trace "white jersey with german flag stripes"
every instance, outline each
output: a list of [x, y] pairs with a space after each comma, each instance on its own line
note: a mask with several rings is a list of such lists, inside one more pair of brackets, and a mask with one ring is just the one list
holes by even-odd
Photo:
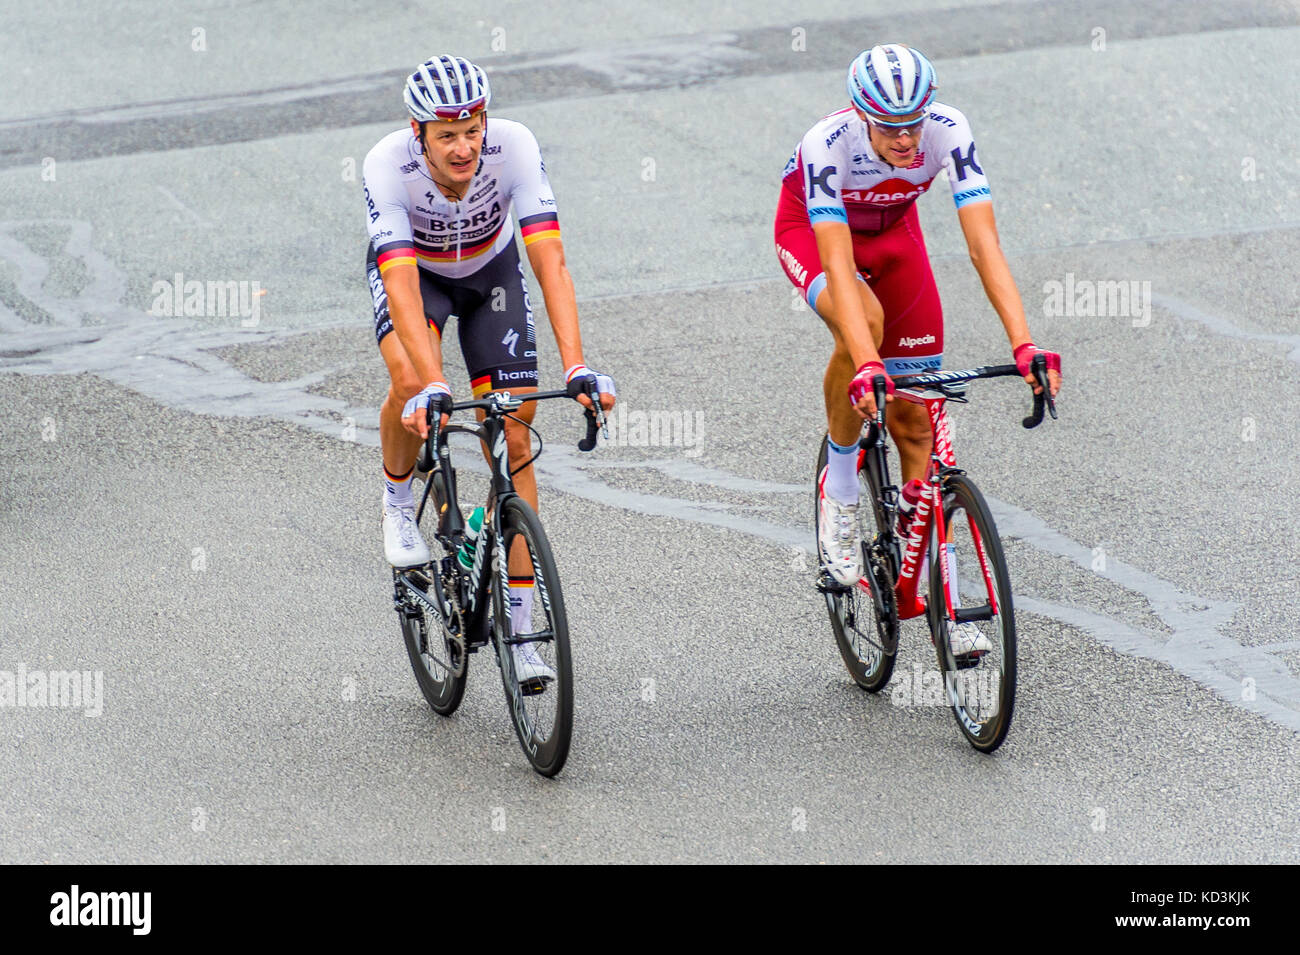
[[410, 126], [386, 135], [365, 157], [363, 175], [368, 229], [381, 274], [397, 263], [417, 264], [432, 273], [449, 279], [472, 275], [515, 240], [511, 210], [516, 210], [526, 246], [543, 238], [559, 236], [556, 205], [536, 139], [528, 128], [517, 122], [488, 117], [478, 169], [462, 201], [447, 199], [432, 180]]
[[909, 205], [928, 189], [941, 170], [946, 170], [956, 207], [991, 199], [989, 184], [979, 160], [968, 120], [957, 108], [934, 101], [928, 106], [915, 160], [906, 168], [894, 168], [878, 157], [871, 144], [867, 127], [851, 107], [827, 115], [809, 130], [786, 166], [782, 184], [792, 200], [805, 208], [810, 222], [845, 221], [853, 232], [879, 232], [901, 217]]

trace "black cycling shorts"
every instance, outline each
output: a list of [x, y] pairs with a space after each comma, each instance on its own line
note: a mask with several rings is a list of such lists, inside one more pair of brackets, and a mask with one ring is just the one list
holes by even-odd
[[[464, 278], [446, 279], [419, 268], [420, 292], [428, 325], [436, 330], [440, 340], [449, 316], [457, 315], [459, 339], [475, 398], [489, 391], [539, 385], [534, 322], [522, 263], [513, 242], [478, 271]], [[378, 267], [373, 244], [367, 254], [367, 276], [372, 296], [377, 343], [393, 330], [386, 294]]]

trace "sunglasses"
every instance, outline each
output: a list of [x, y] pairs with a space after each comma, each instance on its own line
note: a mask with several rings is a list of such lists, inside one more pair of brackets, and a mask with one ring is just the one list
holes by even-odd
[[918, 120], [906, 125], [887, 123], [868, 117], [868, 122], [888, 138], [899, 138], [907, 133], [915, 138], [919, 136], [925, 121], [924, 113]]
[[450, 122], [471, 117], [483, 109], [485, 105], [485, 99], [480, 99], [468, 105], [455, 107], [438, 107], [434, 111], [439, 120]]

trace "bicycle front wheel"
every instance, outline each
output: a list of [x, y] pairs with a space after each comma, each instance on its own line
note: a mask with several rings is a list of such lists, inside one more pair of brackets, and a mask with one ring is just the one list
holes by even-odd
[[[873, 503], [877, 491], [870, 486], [867, 470], [860, 470], [859, 527], [863, 557], [863, 575], [857, 586], [844, 590], [826, 590], [825, 598], [833, 635], [846, 668], [856, 683], [869, 692], [878, 692], [888, 683], [894, 668], [898, 623], [893, 591], [893, 580], [888, 564], [876, 550], [875, 541], [879, 533]], [[814, 478], [814, 506], [815, 540], [820, 540], [820, 499], [819, 478], [827, 462], [828, 448], [825, 436], [822, 441]], [[820, 562], [820, 547], [815, 550]]]
[[[959, 727], [972, 747], [990, 753], [1001, 745], [1010, 729], [1017, 678], [1016, 630], [1011, 589], [1003, 549], [987, 503], [974, 483], [961, 474], [948, 474], [944, 480], [944, 517], [949, 541], [932, 543], [928, 617], [946, 693]], [[946, 560], [947, 582], [943, 577]]]
[[[535, 511], [521, 498], [508, 496], [501, 508], [501, 537], [494, 546], [502, 548], [495, 556], [491, 601], [492, 619], [490, 624], [511, 717], [520, 745], [536, 772], [549, 777], [559, 773], [567, 759], [572, 733], [573, 699], [572, 672], [566, 614], [559, 579], [549, 543]], [[518, 540], [526, 550], [534, 583], [531, 610], [524, 619], [512, 619], [509, 599], [508, 556]]]

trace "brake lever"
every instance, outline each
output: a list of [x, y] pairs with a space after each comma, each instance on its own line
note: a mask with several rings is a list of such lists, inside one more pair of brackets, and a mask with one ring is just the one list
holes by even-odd
[[1052, 419], [1057, 421], [1058, 417], [1054, 398], [1051, 393], [1049, 376], [1046, 369], [1044, 360], [1044, 366], [1036, 373], [1036, 377], [1042, 388], [1042, 395], [1045, 397], [1046, 405]]
[[1045, 409], [1049, 410], [1053, 420], [1058, 419], [1055, 403], [1050, 393], [1050, 385], [1046, 368], [1046, 357], [1039, 354], [1034, 356], [1031, 362], [1031, 372], [1042, 390], [1033, 396], [1033, 409], [1031, 415], [1022, 419], [1022, 426], [1026, 429], [1036, 428], [1043, 421]]
[[876, 375], [873, 379], [873, 391], [876, 404], [876, 410], [873, 423], [882, 435], [884, 434], [884, 420], [887, 391], [887, 386], [883, 375]]
[[425, 473], [431, 473], [434, 467], [434, 457], [441, 417], [440, 408], [435, 408], [431, 402], [426, 409], [428, 430], [428, 436], [422, 444], [416, 465], [418, 470]]
[[570, 396], [575, 398], [585, 392], [592, 402], [592, 408], [583, 408], [586, 421], [586, 434], [578, 443], [579, 451], [590, 452], [595, 448], [598, 433], [602, 433], [608, 441], [607, 420], [603, 412], [594, 380], [588, 383], [580, 379], [576, 379], [568, 383], [566, 390]]
[[587, 393], [592, 403], [593, 414], [602, 436], [607, 440], [609, 439], [607, 420], [600, 397], [600, 393], [594, 378], [588, 388]]

